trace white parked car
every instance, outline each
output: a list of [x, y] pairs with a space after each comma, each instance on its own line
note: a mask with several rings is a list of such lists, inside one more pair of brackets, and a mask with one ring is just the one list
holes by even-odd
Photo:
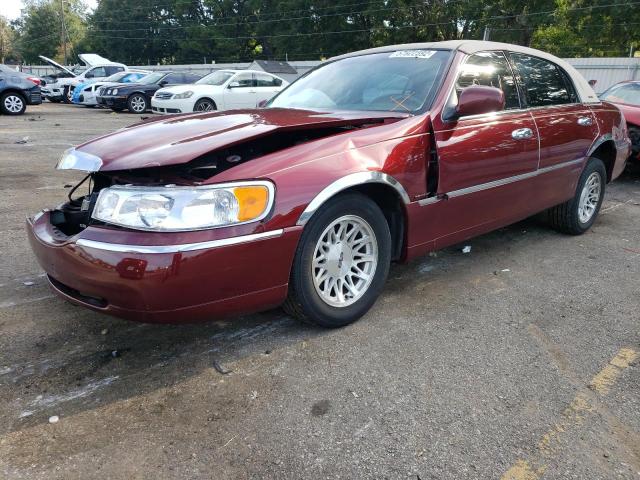
[[152, 111], [158, 113], [182, 113], [187, 112], [255, 108], [261, 103], [270, 99], [288, 85], [286, 81], [274, 75], [259, 71], [247, 70], [221, 70], [210, 73], [193, 84], [176, 86], [159, 89], [155, 94], [151, 102]]
[[78, 56], [87, 68], [73, 69], [69, 69], [48, 58], [41, 55], [39, 57], [43, 60], [56, 68], [56, 74], [45, 77], [46, 84], [42, 87], [42, 93], [44, 97], [51, 101], [56, 102], [62, 101], [66, 103], [71, 103], [74, 89], [78, 85], [93, 80], [103, 79], [121, 71], [127, 71], [128, 67], [124, 64], [113, 62], [97, 54], [79, 54]]

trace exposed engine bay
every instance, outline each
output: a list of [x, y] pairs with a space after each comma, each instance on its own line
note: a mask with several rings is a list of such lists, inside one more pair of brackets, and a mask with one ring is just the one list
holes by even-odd
[[[386, 119], [380, 119], [367, 122], [328, 127], [298, 129], [286, 132], [282, 131], [250, 140], [202, 155], [184, 164], [157, 167], [89, 173], [68, 192], [69, 201], [52, 210], [50, 216], [52, 225], [66, 236], [75, 235], [91, 224], [102, 224], [91, 216], [101, 190], [116, 185], [162, 186], [167, 185], [190, 186], [198, 185], [210, 178], [237, 165], [269, 154], [312, 141], [359, 129], [370, 127], [384, 123]], [[83, 190], [87, 188], [85, 195], [75, 196], [76, 192]]]

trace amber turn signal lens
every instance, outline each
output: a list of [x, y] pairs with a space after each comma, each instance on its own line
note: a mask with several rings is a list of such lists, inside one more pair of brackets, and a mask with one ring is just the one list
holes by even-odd
[[263, 186], [245, 186], [241, 187], [236, 187], [233, 191], [238, 201], [239, 206], [238, 217], [238, 221], [242, 222], [251, 220], [257, 218], [264, 213], [268, 205], [269, 197], [269, 193], [267, 187]]

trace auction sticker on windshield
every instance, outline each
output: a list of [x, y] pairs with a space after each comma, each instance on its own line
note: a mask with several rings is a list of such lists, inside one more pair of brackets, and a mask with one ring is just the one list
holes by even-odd
[[389, 58], [415, 58], [428, 59], [432, 57], [437, 51], [431, 50], [402, 50], [400, 51], [396, 51], [390, 54]]

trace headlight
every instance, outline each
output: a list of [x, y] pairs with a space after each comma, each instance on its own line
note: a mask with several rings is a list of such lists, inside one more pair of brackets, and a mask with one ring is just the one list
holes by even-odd
[[112, 95], [117, 95], [118, 93], [118, 89], [116, 88], [117, 89], [113, 89], [111, 92]]
[[183, 231], [213, 228], [259, 221], [268, 215], [274, 200], [274, 185], [267, 181], [249, 181], [196, 187], [151, 187], [117, 186], [101, 190], [92, 214], [93, 218], [104, 222], [134, 229], [160, 231]]
[[70, 148], [64, 151], [55, 169], [63, 170], [72, 169], [90, 172], [98, 171], [102, 166], [102, 159], [99, 157], [92, 154], [77, 150], [74, 148]]
[[187, 91], [180, 93], [173, 96], [174, 99], [184, 99], [189, 98], [193, 95], [193, 91]]

